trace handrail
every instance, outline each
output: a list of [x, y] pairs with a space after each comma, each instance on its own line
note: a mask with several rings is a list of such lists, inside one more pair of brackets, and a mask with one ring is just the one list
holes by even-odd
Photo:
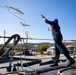
[[[52, 40], [54, 39], [50, 39], [40, 38], [26, 38], [20, 37], [20, 39], [24, 39], [35, 40]], [[5, 36], [0, 36], [0, 38], [10, 38], [10, 36], [7, 36], [3, 37]], [[62, 40], [65, 41], [76, 41], [76, 40], [71, 39], [69, 40], [65, 39], [67, 40]]]

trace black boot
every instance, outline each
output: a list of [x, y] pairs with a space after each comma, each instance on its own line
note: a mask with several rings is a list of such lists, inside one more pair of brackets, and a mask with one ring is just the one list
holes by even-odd
[[68, 59], [69, 61], [69, 62], [67, 66], [68, 67], [75, 63], [75, 60], [72, 58]]

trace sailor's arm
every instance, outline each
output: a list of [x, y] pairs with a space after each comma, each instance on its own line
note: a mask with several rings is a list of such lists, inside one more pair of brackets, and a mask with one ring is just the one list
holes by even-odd
[[53, 22], [48, 20], [49, 19], [45, 19], [47, 18], [43, 15], [41, 15], [45, 22], [49, 24], [53, 24]]

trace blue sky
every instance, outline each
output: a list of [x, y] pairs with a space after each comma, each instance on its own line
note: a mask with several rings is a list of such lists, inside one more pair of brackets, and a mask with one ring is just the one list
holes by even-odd
[[[25, 13], [23, 14], [19, 14], [21, 15], [14, 13], [18, 16], [23, 19], [25, 19], [25, 22], [30, 25], [32, 26], [24, 27], [20, 24], [20, 22], [24, 22], [24, 21], [16, 17], [10, 13], [5, 9], [0, 7], [0, 35], [3, 36], [3, 31], [6, 30], [6, 36], [10, 36], [17, 33], [18, 34], [22, 37], [26, 37], [25, 32], [27, 31], [29, 32], [29, 36], [33, 38], [40, 38], [53, 39], [51, 32], [52, 31], [48, 31], [48, 27], [50, 27], [50, 25], [45, 23], [41, 17], [41, 14], [43, 14], [46, 18], [50, 20], [55, 20], [53, 19], [58, 18], [60, 27], [61, 27], [61, 30], [64, 40], [74, 40], [72, 39], [76, 40], [76, 0], [0, 0], [0, 6], [4, 7], [6, 6], [10, 6], [16, 8], [17, 8], [23, 12]], [[45, 41], [41, 40], [40, 41], [38, 40], [29, 40], [29, 42], [52, 42], [49, 40], [50, 41], [44, 40]], [[0, 39], [0, 42], [3, 42], [3, 39]]]

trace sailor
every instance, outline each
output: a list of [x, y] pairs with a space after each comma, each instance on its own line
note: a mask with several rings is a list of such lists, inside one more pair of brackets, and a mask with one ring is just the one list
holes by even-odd
[[49, 21], [49, 20], [44, 17], [46, 16], [41, 15], [45, 22], [51, 25], [52, 33], [55, 44], [55, 53], [54, 64], [50, 66], [58, 66], [59, 56], [60, 58], [60, 53], [64, 54], [64, 55], [68, 60], [69, 61], [67, 67], [72, 65], [72, 63], [73, 65], [75, 61], [71, 56], [70, 58], [69, 52], [63, 43], [62, 44], [63, 37], [61, 33], [59, 24], [58, 23], [58, 19], [54, 19], [54, 21]]

